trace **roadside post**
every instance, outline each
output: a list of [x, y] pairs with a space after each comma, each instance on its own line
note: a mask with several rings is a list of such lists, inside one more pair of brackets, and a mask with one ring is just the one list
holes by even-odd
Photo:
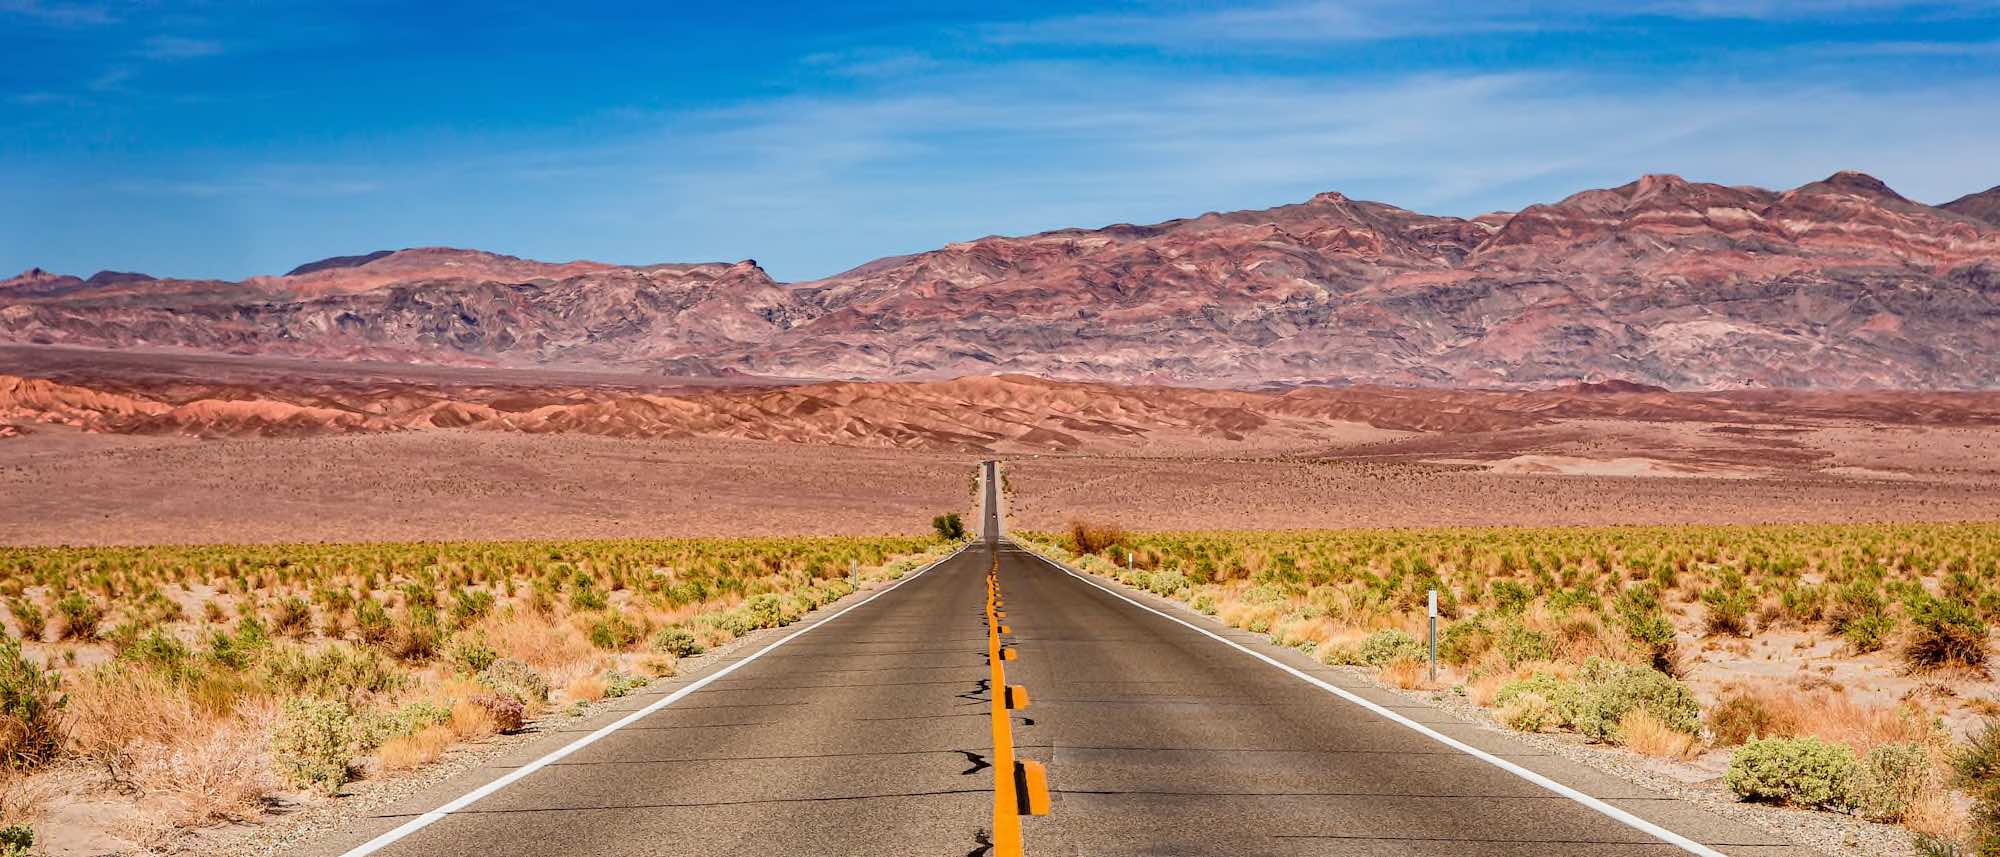
[[1437, 590], [1431, 589], [1428, 596], [1429, 642], [1429, 671], [1430, 681], [1434, 684], [1437, 680], [1438, 672], [1437, 657], [1438, 595]]
[[849, 580], [851, 588], [858, 590], [858, 560], [850, 560], [850, 571]]
[[1128, 573], [1127, 577], [1130, 577], [1134, 570], [1134, 555], [1132, 551], [1128, 550]]

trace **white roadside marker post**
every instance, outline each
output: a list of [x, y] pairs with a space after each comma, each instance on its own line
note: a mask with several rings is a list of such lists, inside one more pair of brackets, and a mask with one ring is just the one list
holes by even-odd
[[1429, 627], [1429, 667], [1430, 681], [1434, 684], [1437, 680], [1438, 671], [1437, 660], [1437, 640], [1438, 596], [1437, 590], [1433, 589], [1429, 591], [1428, 609]]
[[1128, 550], [1128, 579], [1130, 578], [1134, 570], [1134, 556], [1133, 552]]

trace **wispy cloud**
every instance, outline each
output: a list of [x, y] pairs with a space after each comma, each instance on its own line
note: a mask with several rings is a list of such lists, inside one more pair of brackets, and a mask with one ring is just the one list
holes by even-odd
[[146, 39], [137, 53], [141, 57], [154, 60], [181, 60], [213, 56], [222, 53], [223, 47], [220, 42], [214, 40], [162, 35]]
[[1245, 44], [1313, 44], [1372, 41], [1443, 34], [1535, 29], [1542, 26], [1503, 8], [1443, 8], [1365, 0], [1292, 0], [1285, 2], [1220, 9], [1169, 8], [1062, 16], [990, 25], [982, 31], [988, 40], [1002, 45], [1019, 43], [1145, 45], [1193, 48]]
[[109, 4], [72, 2], [46, 2], [42, 0], [0, 0], [0, 15], [14, 15], [57, 26], [77, 26], [111, 24], [120, 20]]

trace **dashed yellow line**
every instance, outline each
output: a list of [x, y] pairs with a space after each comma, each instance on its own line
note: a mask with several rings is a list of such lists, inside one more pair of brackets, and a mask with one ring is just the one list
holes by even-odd
[[1005, 662], [1015, 660], [1016, 650], [1003, 646], [1001, 637], [1011, 629], [999, 623], [1005, 616], [999, 581], [999, 558], [996, 550], [988, 571], [986, 612], [992, 705], [993, 769], [995, 774], [993, 844], [995, 857], [1022, 857], [1024, 849], [1020, 815], [1046, 815], [1051, 810], [1046, 771], [1041, 762], [1016, 760], [1010, 711], [1024, 709], [1030, 704], [1026, 687], [1006, 684]]

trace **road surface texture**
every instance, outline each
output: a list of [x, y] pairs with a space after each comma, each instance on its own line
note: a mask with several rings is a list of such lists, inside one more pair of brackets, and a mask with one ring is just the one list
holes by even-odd
[[[303, 853], [455, 857], [534, 855], [968, 855], [985, 853], [993, 814], [990, 715], [982, 618], [990, 551], [999, 551], [1001, 587], [1017, 660], [1008, 663], [1008, 681], [1030, 689], [1031, 705], [1014, 716], [1019, 757], [1045, 762], [1054, 798], [1050, 815], [1023, 819], [1027, 855], [1452, 855], [1458, 857], [1720, 853], [1772, 857], [1809, 854], [1761, 832], [1521, 744], [1498, 732], [1372, 687], [1249, 633], [1224, 629], [1179, 607], [1080, 578], [1002, 538], [998, 504], [989, 494], [979, 508], [980, 540], [936, 567], [862, 602], [858, 596], [795, 629], [776, 631], [691, 675], [617, 702], [631, 712], [656, 709], [551, 763], [544, 757], [614, 717], [510, 751], [505, 758], [364, 820], [345, 840]], [[1531, 770], [1699, 844], [1691, 851], [1439, 741], [1218, 640], [1213, 633], [1487, 753]], [[476, 790], [510, 774], [520, 778], [482, 795]]]

